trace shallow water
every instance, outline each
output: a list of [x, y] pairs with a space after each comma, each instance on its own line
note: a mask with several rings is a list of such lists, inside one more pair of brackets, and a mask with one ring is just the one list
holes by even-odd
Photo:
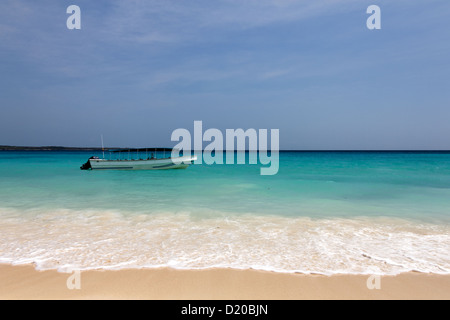
[[170, 266], [176, 268], [199, 268], [218, 267], [251, 268], [284, 272], [322, 273], [395, 274], [411, 270], [446, 274], [450, 271], [450, 153], [399, 153], [281, 152], [279, 173], [273, 176], [260, 176], [260, 165], [194, 165], [185, 170], [137, 171], [81, 171], [78, 167], [93, 154], [84, 152], [0, 152], [0, 261], [17, 264], [34, 262], [39, 269], [56, 269], [61, 270], [104, 268], [114, 269]]

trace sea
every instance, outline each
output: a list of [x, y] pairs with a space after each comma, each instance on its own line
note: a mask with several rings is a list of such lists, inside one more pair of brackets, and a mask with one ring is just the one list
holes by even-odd
[[61, 272], [97, 269], [107, 270], [153, 268], [197, 269], [218, 268], [251, 269], [288, 273], [321, 274], [368, 274], [393, 275], [411, 271], [439, 274], [450, 274], [450, 152], [279, 152], [279, 172], [274, 175], [260, 175], [261, 164], [196, 164], [182, 170], [126, 171], [118, 170], [84, 171], [79, 168], [91, 156], [103, 156], [99, 152], [73, 151], [2, 151], [0, 155], [0, 262], [15, 265], [32, 264], [39, 270], [55, 269]]

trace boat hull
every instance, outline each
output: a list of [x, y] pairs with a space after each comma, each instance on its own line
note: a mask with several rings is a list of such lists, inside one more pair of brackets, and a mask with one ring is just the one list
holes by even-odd
[[108, 170], [106, 169], [115, 170], [155, 170], [178, 169], [185, 169], [190, 165], [196, 160], [196, 156], [186, 156], [182, 157], [174, 158], [157, 159], [135, 160], [117, 160], [95, 159], [91, 159], [89, 160], [91, 167], [91, 169], [96, 170]]

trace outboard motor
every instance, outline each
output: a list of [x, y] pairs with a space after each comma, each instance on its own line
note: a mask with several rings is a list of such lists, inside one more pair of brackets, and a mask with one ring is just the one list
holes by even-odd
[[98, 157], [94, 156], [92, 157], [90, 157], [87, 162], [83, 164], [80, 168], [82, 170], [87, 170], [92, 169], [91, 165], [89, 160], [94, 159], [98, 159]]

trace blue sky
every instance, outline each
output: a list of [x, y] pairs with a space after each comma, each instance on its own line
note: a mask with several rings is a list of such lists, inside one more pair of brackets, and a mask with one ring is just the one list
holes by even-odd
[[[176, 128], [193, 129], [193, 120], [203, 120], [203, 128], [279, 129], [281, 149], [450, 149], [450, 30], [448, 23], [450, 4], [449, 0], [322, 0], [213, 0], [43, 1], [1, 0], [0, 8], [0, 145], [30, 145], [99, 146], [101, 133], [108, 147], [174, 146], [169, 137]], [[66, 7], [76, 3], [81, 9], [81, 30], [68, 30]], [[381, 30], [368, 30], [366, 8], [374, 3], [381, 8]]]

